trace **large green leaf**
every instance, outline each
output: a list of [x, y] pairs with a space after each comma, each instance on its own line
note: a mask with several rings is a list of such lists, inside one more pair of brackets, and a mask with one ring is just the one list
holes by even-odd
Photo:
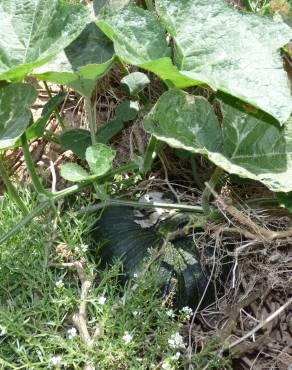
[[292, 123], [291, 119], [282, 129], [277, 125], [277, 121], [265, 114], [242, 104], [239, 100], [234, 99], [227, 104], [222, 102], [222, 109], [224, 117], [221, 130], [212, 107], [204, 98], [191, 96], [181, 91], [169, 91], [163, 95], [145, 120], [145, 129], [159, 139], [176, 148], [184, 149], [194, 153], [204, 154], [213, 162], [228, 172], [244, 177], [260, 181], [273, 191], [281, 192], [288, 192], [292, 190]]
[[31, 85], [23, 84], [10, 84], [0, 90], [0, 150], [13, 146], [17, 140], [23, 133], [29, 124], [32, 118], [30, 108], [37, 98], [37, 92]]
[[170, 85], [178, 88], [193, 85], [193, 80], [180, 74], [177, 69], [172, 63], [170, 57], [170, 51], [167, 44], [164, 31], [161, 26], [156, 17], [149, 12], [137, 7], [130, 8], [122, 8], [119, 12], [109, 15], [97, 21], [99, 28], [113, 41], [116, 54], [125, 62], [148, 70], [158, 75]]
[[112, 65], [114, 60], [114, 51], [112, 42], [99, 30], [94, 22], [88, 24], [79, 37], [75, 40], [52, 60], [38, 69], [34, 70], [33, 75], [40, 79], [69, 86], [86, 96], [90, 96], [96, 84], [96, 80], [106, 74]]
[[221, 90], [254, 105], [273, 116], [282, 123], [288, 120], [292, 109], [292, 100], [287, 75], [283, 68], [283, 63], [279, 49], [292, 38], [292, 30], [283, 23], [275, 22], [267, 17], [237, 11], [224, 0], [211, 1], [207, 0], [156, 0], [156, 9], [161, 19], [174, 41], [174, 57], [175, 63], [182, 74], [195, 81], [200, 81], [207, 84], [216, 90]]
[[1, 0], [0, 5], [0, 17], [1, 21], [0, 34], [0, 80], [20, 80], [34, 68], [43, 64], [68, 45], [77, 37], [88, 22], [89, 17], [89, 13], [87, 8], [83, 6], [70, 4], [64, 1], [54, 0]]

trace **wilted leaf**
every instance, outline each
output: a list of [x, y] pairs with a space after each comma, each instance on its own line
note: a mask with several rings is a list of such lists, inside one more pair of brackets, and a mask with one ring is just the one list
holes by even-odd
[[283, 23], [274, 22], [271, 18], [261, 16], [254, 14], [240, 12], [236, 10], [224, 0], [211, 1], [207, 0], [156, 0], [156, 9], [161, 19], [174, 41], [174, 60], [180, 72], [189, 78], [209, 85], [215, 90], [219, 89], [253, 105], [272, 115], [282, 123], [288, 120], [292, 109], [292, 100], [287, 75], [283, 68], [283, 63], [279, 49], [292, 39], [292, 30]]
[[62, 166], [61, 169], [60, 173], [62, 177], [66, 180], [74, 182], [78, 182], [85, 181], [90, 177], [90, 174], [84, 169], [79, 165], [75, 163], [67, 163]]
[[92, 91], [96, 85], [96, 80], [106, 74], [112, 65], [114, 60], [114, 51], [112, 42], [99, 30], [95, 23], [89, 23], [86, 27], [76, 40], [75, 40], [52, 60], [47, 63], [33, 72], [33, 76], [37, 78], [59, 84], [64, 84], [74, 89], [84, 96], [91, 96]]
[[64, 1], [54, 0], [2, 0], [0, 4], [0, 17], [1, 21], [0, 34], [0, 79], [15, 80], [20, 80], [34, 68], [38, 67], [46, 62], [68, 45], [77, 37], [88, 22], [89, 18], [89, 14], [88, 9], [84, 6], [74, 4], [70, 4]]
[[112, 167], [112, 163], [117, 153], [108, 146], [100, 143], [91, 146], [87, 148], [86, 153], [86, 160], [91, 170], [94, 175], [101, 176], [108, 172]]
[[17, 140], [24, 132], [32, 119], [32, 115], [30, 109], [37, 97], [37, 92], [31, 85], [23, 84], [10, 84], [0, 90], [0, 150], [13, 146]]
[[191, 96], [181, 91], [169, 91], [162, 96], [145, 121], [145, 129], [159, 139], [176, 148], [184, 149], [194, 153], [204, 154], [214, 163], [230, 173], [236, 174], [242, 177], [260, 181], [273, 191], [281, 192], [288, 192], [292, 190], [292, 123], [290, 120], [282, 129], [277, 125], [277, 121], [261, 112], [250, 113], [248, 107], [244, 107], [240, 101], [234, 99], [222, 104], [223, 116], [222, 129], [220, 128], [212, 107], [204, 98]]
[[122, 77], [121, 84], [122, 86], [130, 96], [134, 96], [138, 94], [150, 83], [150, 81], [147, 75], [143, 73], [139, 72], [133, 72], [123, 78]]

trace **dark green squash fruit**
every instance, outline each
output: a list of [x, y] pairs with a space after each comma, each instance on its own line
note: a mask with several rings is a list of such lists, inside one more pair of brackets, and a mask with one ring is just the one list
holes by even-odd
[[[104, 269], [118, 260], [122, 261], [123, 271], [121, 284], [125, 282], [141, 269], [142, 261], [148, 254], [150, 248], [159, 250], [163, 243], [166, 233], [177, 229], [184, 226], [188, 217], [184, 214], [176, 214], [167, 219], [149, 227], [141, 227], [141, 220], [147, 220], [150, 211], [140, 212], [137, 220], [137, 211], [130, 207], [110, 207], [104, 210], [92, 234], [95, 244], [95, 248], [101, 248], [97, 259], [101, 259], [101, 265]], [[188, 306], [192, 308], [196, 308], [203, 295], [204, 291], [207, 290], [205, 296], [200, 306], [201, 309], [215, 301], [215, 290], [213, 280], [208, 284], [208, 277], [202, 268], [198, 253], [195, 248], [192, 238], [185, 236], [179, 236], [167, 244], [165, 251], [161, 259], [159, 272], [162, 295], [166, 295], [175, 288], [175, 295], [173, 299], [174, 306], [178, 308]]]

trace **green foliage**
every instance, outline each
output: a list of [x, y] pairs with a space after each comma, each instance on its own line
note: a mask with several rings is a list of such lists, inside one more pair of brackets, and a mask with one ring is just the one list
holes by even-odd
[[44, 106], [41, 115], [41, 117], [34, 122], [26, 131], [26, 135], [28, 140], [33, 140], [42, 136], [44, 132], [46, 124], [49, 119], [51, 115], [55, 110], [64, 100], [66, 96], [66, 93], [61, 92], [50, 99], [48, 101]]
[[247, 14], [236, 11], [223, 0], [212, 2], [205, 0], [187, 0], [183, 1], [169, 0], [156, 0], [156, 8], [161, 19], [174, 41], [174, 57], [175, 63], [182, 74], [196, 81], [207, 84], [215, 90], [220, 90], [237, 97], [267, 112], [283, 123], [289, 118], [292, 110], [292, 104], [290, 90], [287, 75], [284, 69], [279, 49], [291, 40], [292, 30], [284, 24], [253, 14]]
[[91, 179], [95, 179], [107, 173], [111, 169], [113, 160], [115, 159], [116, 152], [106, 145], [99, 143], [90, 146], [86, 148], [85, 154], [85, 158], [89, 166], [91, 173], [89, 173], [79, 165], [75, 163], [67, 163], [62, 166], [61, 171], [61, 175], [64, 179], [75, 182], [86, 181]]
[[110, 70], [114, 60], [114, 52], [112, 43], [97, 27], [94, 22], [90, 22], [85, 28], [76, 40], [75, 40], [57, 55], [55, 58], [39, 68], [34, 70], [33, 75], [38, 78], [47, 81], [53, 82], [59, 84], [64, 84], [74, 89], [84, 96], [90, 96], [96, 84], [96, 80], [100, 78]]
[[[118, 262], [110, 269], [104, 271], [91, 262], [85, 247], [90, 241], [86, 236], [93, 220], [86, 217], [75, 217], [73, 209], [68, 208], [63, 217], [63, 224], [68, 235], [68, 252], [76, 259], [82, 259], [86, 268], [86, 273], [93, 283], [87, 296], [88, 326], [91, 334], [100, 326], [101, 332], [94, 340], [91, 347], [84, 345], [78, 333], [69, 340], [68, 330], [72, 329], [71, 317], [80, 307], [80, 282], [75, 270], [60, 269], [47, 266], [48, 252], [45, 248], [52, 239], [52, 235], [56, 233], [58, 237], [49, 252], [50, 262], [59, 263], [66, 261], [57, 251], [58, 242], [62, 240], [61, 229], [53, 230], [53, 225], [45, 216], [40, 218], [14, 236], [8, 243], [0, 244], [1, 259], [0, 278], [1, 283], [0, 296], [0, 368], [11, 370], [16, 368], [46, 370], [56, 368], [52, 363], [56, 357], [60, 359], [63, 368], [66, 363], [68, 368], [83, 368], [85, 363], [90, 360], [101, 369], [115, 370], [119, 368], [142, 369], [149, 369], [154, 366], [159, 367], [163, 363], [167, 363], [177, 370], [184, 367], [183, 349], [170, 347], [168, 341], [186, 322], [186, 315], [182, 312], [175, 314], [166, 306], [158, 296], [159, 288], [159, 277], [155, 264], [149, 271], [147, 275], [134, 277], [124, 289], [118, 283], [120, 266]], [[21, 219], [21, 215], [14, 204], [5, 196], [0, 198], [0, 235], [11, 228], [15, 221]], [[209, 361], [213, 354], [215, 362], [215, 347], [208, 346], [199, 360], [199, 354], [193, 356], [192, 362], [200, 365]], [[27, 206], [31, 209], [35, 207], [36, 201], [26, 190], [21, 194], [26, 200]], [[75, 199], [75, 206], [78, 210], [87, 203], [81, 199]], [[133, 337], [128, 344], [124, 338], [126, 330]], [[180, 358], [176, 360], [174, 355], [180, 351]], [[135, 284], [137, 287], [134, 295], [132, 289]]]
[[18, 83], [20, 84], [10, 84], [0, 89], [0, 151], [6, 148], [13, 146], [25, 131], [32, 119], [32, 115], [30, 109], [37, 97], [37, 92], [32, 86]]
[[100, 143], [98, 143], [87, 148], [86, 153], [86, 160], [90, 168], [91, 172], [97, 176], [101, 176], [108, 172], [111, 168], [112, 167], [112, 163], [117, 153], [108, 146]]
[[116, 54], [122, 60], [127, 63], [135, 65], [155, 73], [159, 76], [170, 86], [181, 88], [192, 85], [192, 81], [188, 78], [180, 74], [175, 66], [173, 66], [170, 56], [170, 51], [167, 44], [164, 31], [156, 17], [149, 12], [139, 8], [133, 8], [129, 7], [100, 19], [97, 22], [98, 27], [113, 41]]
[[67, 46], [78, 36], [89, 20], [89, 13], [85, 6], [69, 4], [63, 1], [55, 0], [17, 0], [12, 2], [9, 0], [2, 0], [0, 7], [0, 16], [1, 20], [0, 35], [0, 80], [21, 80], [30, 72], [35, 68], [43, 64]]
[[281, 129], [275, 120], [251, 107], [242, 105], [241, 101], [229, 99], [227, 103], [221, 102], [223, 115], [224, 116], [221, 129], [212, 107], [204, 98], [192, 96], [180, 91], [173, 90], [163, 94], [145, 121], [145, 129], [160, 140], [166, 142], [173, 147], [205, 155], [214, 163], [228, 172], [244, 177], [260, 181], [272, 190], [286, 192], [292, 190], [292, 141], [292, 126], [290, 121]]
[[79, 165], [74, 163], [66, 163], [61, 167], [61, 171], [60, 173], [63, 178], [69, 181], [76, 182], [84, 181], [88, 180], [90, 176], [88, 172]]
[[150, 82], [150, 81], [147, 75], [143, 73], [139, 72], [134, 72], [126, 76], [121, 80], [121, 84], [124, 89], [128, 94], [130, 96], [135, 96], [139, 94]]
[[116, 112], [118, 120], [119, 119], [124, 122], [126, 122], [135, 119], [139, 111], [139, 103], [132, 101], [131, 101], [128, 100], [124, 101], [118, 106]]

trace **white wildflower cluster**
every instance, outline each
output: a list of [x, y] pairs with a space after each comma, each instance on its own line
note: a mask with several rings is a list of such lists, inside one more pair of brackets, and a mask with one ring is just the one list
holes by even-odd
[[85, 244], [81, 244], [80, 247], [81, 252], [86, 253], [88, 250], [89, 246]]
[[68, 339], [72, 340], [77, 334], [77, 330], [73, 327], [69, 329], [68, 328], [67, 334], [68, 332]]
[[141, 315], [141, 311], [137, 310], [136, 310], [132, 312], [133, 316], [140, 316]]
[[56, 282], [55, 284], [57, 288], [60, 288], [64, 287], [63, 279], [62, 281], [61, 279], [57, 281]]
[[193, 311], [190, 307], [186, 306], [182, 308], [181, 311], [182, 315], [184, 320], [190, 320], [191, 316], [193, 315]]
[[99, 296], [98, 299], [98, 304], [100, 305], [104, 305], [106, 301], [106, 297], [102, 296]]
[[176, 361], [180, 358], [181, 354], [180, 352], [176, 352], [174, 356], [171, 357], [172, 360]]
[[3, 336], [7, 334], [7, 328], [4, 326], [0, 325], [0, 336]]
[[171, 362], [165, 361], [164, 361], [161, 366], [162, 369], [165, 370], [174, 370], [174, 366], [173, 368], [172, 365], [169, 363]]
[[173, 334], [172, 334], [169, 340], [168, 341], [169, 346], [172, 348], [185, 348], [185, 345], [183, 341], [183, 337], [177, 332]]
[[60, 356], [53, 356], [52, 358], [51, 356], [50, 362], [52, 366], [59, 366], [62, 362], [62, 357]]
[[175, 314], [173, 309], [169, 309], [166, 311], [166, 315], [171, 318], [172, 318], [176, 315]]
[[130, 335], [128, 331], [125, 331], [124, 336], [122, 338], [126, 344], [129, 344], [132, 340], [133, 339], [132, 335]]

